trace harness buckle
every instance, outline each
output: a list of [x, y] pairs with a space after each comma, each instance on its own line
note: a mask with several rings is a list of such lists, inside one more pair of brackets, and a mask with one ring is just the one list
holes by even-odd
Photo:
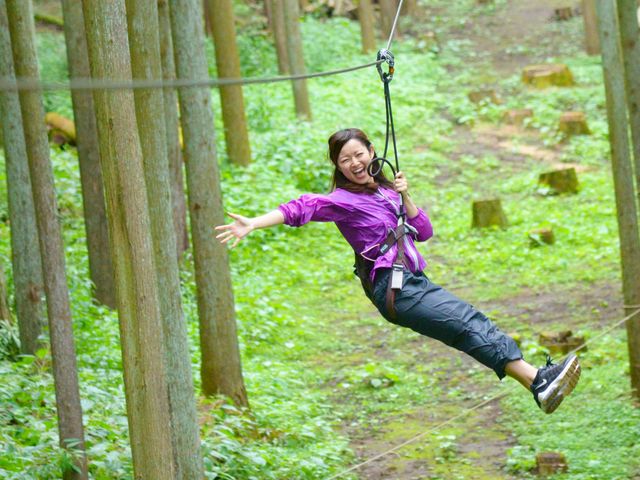
[[402, 290], [402, 285], [404, 268], [402, 264], [394, 263], [392, 267], [392, 270], [390, 284], [390, 288], [394, 290]]
[[[376, 67], [381, 79], [385, 83], [390, 83], [393, 77], [394, 71], [394, 67], [395, 63], [394, 56], [389, 50], [385, 49], [380, 49], [377, 54], [377, 63]], [[386, 62], [389, 65], [388, 72], [383, 72], [381, 64]]]

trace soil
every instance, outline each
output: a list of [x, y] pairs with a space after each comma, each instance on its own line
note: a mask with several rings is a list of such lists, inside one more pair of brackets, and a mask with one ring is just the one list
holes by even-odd
[[[505, 467], [507, 450], [516, 444], [516, 439], [501, 425], [499, 401], [464, 416], [455, 429], [455, 447], [447, 446], [447, 433], [450, 426], [425, 434], [429, 429], [475, 405], [490, 392], [496, 392], [495, 377], [484, 372], [468, 382], [468, 372], [478, 368], [475, 361], [437, 342], [416, 335], [409, 338], [409, 346], [416, 356], [415, 363], [437, 363], [445, 365], [443, 392], [435, 408], [411, 410], [390, 419], [382, 419], [377, 427], [364, 428], [356, 423], [344, 423], [343, 433], [350, 438], [357, 464], [389, 450], [418, 435], [416, 441], [359, 467], [357, 471], [358, 478], [372, 480], [400, 480], [472, 478], [477, 479], [513, 479]], [[550, 22], [555, 22], [554, 9], [560, 5], [551, 0], [510, 0], [499, 3], [494, 14], [472, 15], [444, 34], [456, 38], [463, 38], [473, 43], [473, 51], [483, 53], [469, 58], [469, 63], [478, 62], [491, 69], [500, 77], [516, 74], [526, 65], [544, 61], [548, 57], [559, 54], [559, 48], [549, 36]], [[586, 321], [591, 326], [617, 319], [622, 309], [619, 285], [601, 283], [542, 291], [527, 291], [482, 303], [483, 310], [500, 312], [500, 316], [518, 320], [517, 329], [525, 336], [539, 332], [543, 326], [551, 330], [560, 326], [578, 333]], [[458, 147], [452, 156], [472, 155], [477, 157], [491, 154], [500, 161], [500, 169], [517, 172], [529, 169], [532, 164], [556, 166], [563, 146], [545, 146], [536, 133], [511, 126], [478, 125], [474, 127], [457, 126], [454, 133]], [[371, 351], [358, 353], [375, 358], [393, 358], [389, 328], [367, 327], [350, 322], [344, 329], [345, 337], [357, 336]], [[454, 293], [474, 303], [474, 286], [457, 288]], [[426, 7], [426, 18], [447, 14], [446, 7]], [[452, 179], [456, 172], [441, 171], [435, 183], [443, 185]], [[459, 386], [463, 394], [453, 398], [446, 394]], [[564, 40], [580, 43], [582, 39], [570, 38]], [[426, 343], [429, 348], [416, 348]]]

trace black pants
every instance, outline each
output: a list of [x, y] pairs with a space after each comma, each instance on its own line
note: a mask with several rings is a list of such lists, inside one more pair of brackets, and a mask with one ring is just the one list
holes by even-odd
[[505, 366], [510, 361], [522, 359], [522, 354], [514, 340], [499, 330], [486, 316], [469, 304], [459, 299], [441, 287], [433, 283], [421, 272], [415, 273], [405, 270], [402, 290], [396, 293], [394, 306], [396, 314], [394, 319], [388, 315], [386, 308], [386, 293], [391, 269], [384, 269], [376, 272], [376, 277], [372, 301], [383, 316], [392, 323], [409, 328], [421, 334], [438, 340], [468, 354], [495, 372], [501, 380], [505, 375]]

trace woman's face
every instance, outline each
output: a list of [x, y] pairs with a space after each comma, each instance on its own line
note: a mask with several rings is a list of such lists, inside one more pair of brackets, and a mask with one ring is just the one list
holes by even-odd
[[350, 182], [363, 185], [374, 181], [373, 177], [370, 176], [367, 171], [367, 166], [373, 158], [374, 150], [372, 145], [368, 149], [363, 143], [356, 139], [352, 139], [345, 143], [340, 152], [337, 161], [337, 166], [340, 171]]

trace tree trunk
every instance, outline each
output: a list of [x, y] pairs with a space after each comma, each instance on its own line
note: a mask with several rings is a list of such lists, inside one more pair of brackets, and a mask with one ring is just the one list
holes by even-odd
[[[3, 90], [0, 94], [0, 121], [3, 133], [11, 239], [12, 265], [15, 303], [22, 353], [34, 355], [38, 347], [38, 338], [41, 332], [43, 317], [41, 297], [42, 293], [42, 278], [41, 259], [30, 178], [19, 98], [17, 92]], [[8, 80], [15, 79], [10, 38], [4, 0], [0, 0], [0, 76]]]
[[401, 14], [404, 16], [412, 16], [416, 14], [417, 10], [417, 0], [406, 0], [403, 2], [403, 6], [401, 10]]
[[[47, 306], [58, 419], [61, 447], [76, 449], [82, 453], [74, 460], [79, 471], [68, 470], [63, 473], [66, 479], [87, 478], [87, 466], [84, 451], [84, 438], [77, 372], [77, 368], [68, 290], [66, 282], [64, 249], [58, 215], [52, 168], [49, 158], [49, 147], [44, 122], [44, 108], [39, 91], [24, 91], [19, 94], [29, 169], [31, 177], [37, 228], [39, 235], [42, 267]], [[13, 57], [16, 77], [39, 79], [38, 66], [34, 42], [35, 34], [31, 2], [23, 0], [7, 0], [6, 9], [13, 49]]]
[[[386, 43], [391, 33], [391, 31], [395, 17], [398, 4], [398, 0], [379, 0], [382, 35]], [[398, 32], [398, 27], [397, 27], [393, 38], [397, 38]]]
[[371, 0], [360, 0], [358, 7], [358, 14], [361, 28], [362, 48], [363, 53], [367, 53], [376, 50], [376, 45], [374, 24], [375, 22]]
[[[173, 88], [164, 88], [164, 115], [166, 128], [167, 152], [169, 164], [173, 211], [173, 221], [176, 235], [177, 254], [179, 258], [187, 250], [189, 243], [186, 219], [186, 201], [184, 187], [182, 151], [179, 135], [179, 120], [177, 91]], [[158, 12], [160, 39], [160, 46], [163, 80], [172, 81], [176, 79], [168, 0], [158, 0]]]
[[264, 0], [267, 1], [271, 1], [272, 22], [275, 48], [276, 48], [279, 75], [289, 75], [291, 70], [287, 48], [287, 37], [285, 29], [284, 4], [284, 0]]
[[[97, 300], [110, 308], [115, 308], [115, 288], [113, 278], [113, 268], [110, 254], [102, 177], [100, 169], [100, 157], [92, 92], [88, 90], [72, 90], [71, 92], [77, 136], [77, 143], [82, 189], [85, 225], [90, 274], [94, 287], [94, 295]], [[64, 19], [67, 56], [71, 78], [90, 78], [90, 73], [81, 0], [63, 0], [62, 4]]]
[[635, 166], [636, 194], [638, 198], [638, 203], [640, 207], [640, 31], [637, 18], [633, 17], [637, 9], [636, 0], [618, 0], [618, 14], [621, 43], [625, 74], [626, 100], [627, 104], [633, 149], [633, 157]]
[[[172, 203], [166, 140], [163, 91], [159, 89], [138, 89], [134, 92], [138, 130], [141, 142], [158, 287], [160, 310], [163, 328], [165, 351], [165, 364], [171, 420], [171, 436], [176, 464], [176, 478], [203, 478], [203, 471], [199, 448], [200, 443], [191, 366], [191, 358], [181, 301], [180, 283], [176, 249], [176, 237], [172, 219]], [[126, 0], [133, 79], [149, 80], [162, 77], [157, 0]]]
[[[220, 393], [228, 396], [241, 405], [248, 405], [242, 374], [236, 328], [233, 295], [226, 248], [215, 240], [214, 226], [224, 223], [224, 218], [219, 175], [216, 158], [213, 114], [209, 89], [200, 87], [183, 87], [178, 90], [185, 144], [186, 169], [195, 267], [202, 357], [201, 377], [203, 393], [208, 396]], [[201, 5], [198, 0], [170, 0], [173, 42], [178, 79], [205, 79], [208, 75], [201, 21], [202, 16]]]
[[2, 264], [0, 264], [0, 320], [3, 320], [13, 325], [13, 320], [9, 306], [8, 299], [7, 285], [6, 278], [4, 272], [4, 268]]
[[[141, 150], [135, 115], [134, 96], [131, 90], [120, 89], [116, 90], [93, 90], [105, 191], [111, 251], [119, 253], [113, 257], [120, 330], [128, 419], [135, 478], [160, 480], [176, 478], [176, 467], [170, 432], [171, 421], [164, 365], [164, 340], [154, 262], [153, 247]], [[107, 2], [83, 0], [90, 65], [92, 77], [98, 79], [131, 80], [131, 70], [124, 0], [111, 0]]]
[[[304, 62], [302, 43], [302, 39], [299, 24], [299, 12], [297, 0], [282, 0], [283, 4], [287, 51], [289, 59], [290, 71], [292, 75], [302, 75], [306, 73]], [[311, 121], [312, 116], [310, 107], [306, 80], [293, 80], [292, 84], [295, 103], [296, 114], [300, 119]]]
[[[242, 85], [227, 85], [219, 87], [227, 153], [230, 161], [235, 164], [245, 166], [251, 162], [251, 156], [248, 132], [245, 114]], [[219, 78], [237, 78], [241, 77], [240, 63], [236, 39], [235, 22], [232, 0], [207, 0], [210, 10], [217, 13], [211, 17], [211, 25], [215, 48], [217, 71]]]
[[587, 54], [592, 55], [596, 55], [600, 54], [600, 46], [598, 34], [598, 27], [596, 13], [595, 0], [582, 0], [582, 9], [585, 34], [585, 46]]
[[[617, 29], [615, 0], [596, 0], [602, 58], [612, 163], [620, 240], [623, 292], [627, 315], [634, 312], [640, 304], [640, 242], [630, 154], [624, 87], [624, 71], [620, 41]], [[631, 382], [636, 399], [640, 399], [640, 314], [626, 322], [628, 342]]]

